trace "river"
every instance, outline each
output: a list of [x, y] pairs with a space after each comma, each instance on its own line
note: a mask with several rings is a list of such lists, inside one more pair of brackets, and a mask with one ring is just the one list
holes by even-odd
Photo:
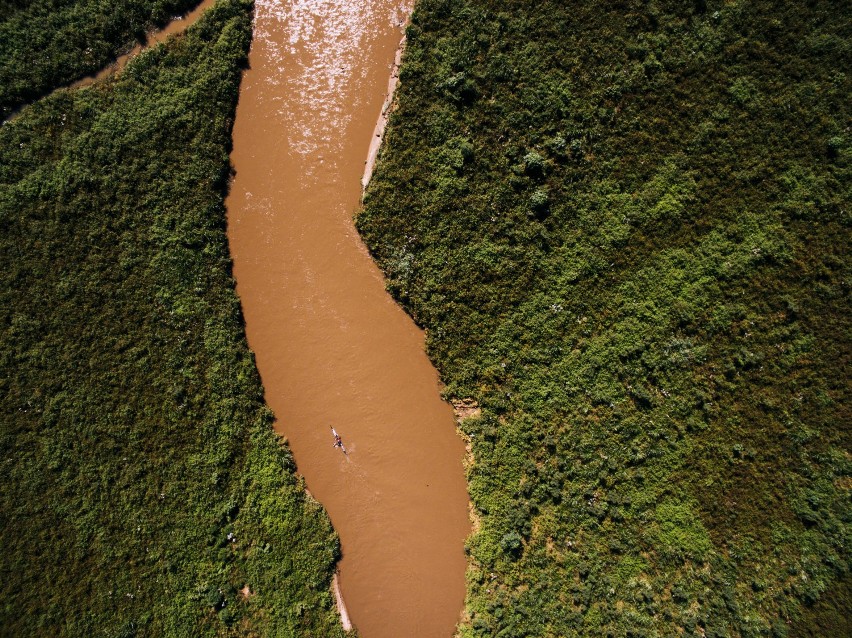
[[[451, 637], [464, 604], [465, 540], [470, 531], [466, 486], [462, 465], [464, 446], [456, 432], [452, 408], [440, 399], [438, 376], [424, 352], [424, 335], [386, 293], [383, 279], [354, 228], [352, 219], [360, 200], [360, 182], [398, 44], [410, 9], [407, 0], [257, 0], [250, 68], [244, 75], [234, 128], [232, 160], [236, 173], [227, 202], [229, 242], [250, 345], [255, 353], [267, 400], [277, 417], [276, 429], [287, 438], [309, 491], [325, 506], [341, 539], [340, 586], [352, 621], [364, 638]], [[341, 435], [349, 455], [332, 446], [331, 426]]]

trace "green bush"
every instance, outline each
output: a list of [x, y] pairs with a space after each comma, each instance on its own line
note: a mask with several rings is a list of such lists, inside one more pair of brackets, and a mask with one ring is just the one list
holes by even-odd
[[[788, 626], [790, 635], [843, 635], [850, 566], [848, 383], [844, 376], [852, 334], [848, 301], [850, 176], [845, 132], [849, 118], [850, 76], [845, 72], [852, 21], [830, 0], [788, 3], [552, 2], [420, 0], [412, 19], [394, 119], [357, 223], [397, 297], [428, 333], [427, 347], [451, 398], [477, 400], [483, 415], [463, 422], [474, 456], [467, 475], [480, 528], [468, 542], [470, 561], [465, 636], [769, 636]], [[476, 151], [465, 161], [449, 153], [460, 138]], [[470, 99], [459, 99], [460, 85], [476, 87]]]
[[[273, 434], [271, 416], [245, 335], [227, 248], [224, 201], [232, 120], [251, 37], [251, 1], [221, 0], [187, 33], [136, 57], [121, 75], [81, 90], [61, 90], [27, 107], [0, 129], [0, 273], [0, 361], [4, 399], [0, 413], [0, 445], [5, 473], [0, 505], [3, 537], [0, 633], [17, 636], [342, 635], [328, 588], [340, 547], [324, 511], [305, 493], [288, 450]], [[298, 604], [306, 611], [297, 617], [285, 612]]]
[[175, 16], [199, 4], [199, 0], [52, 0], [41, 2], [0, 2], [0, 118], [4, 119], [15, 109], [42, 96], [51, 90], [98, 71], [122, 52], [130, 49], [138, 41], [144, 41], [147, 31], [166, 24]]

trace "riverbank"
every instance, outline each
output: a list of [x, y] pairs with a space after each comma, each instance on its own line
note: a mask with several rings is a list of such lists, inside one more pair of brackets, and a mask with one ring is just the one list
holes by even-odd
[[467, 619], [460, 635], [768, 634], [848, 635], [848, 535], [850, 387], [842, 374], [852, 349], [848, 292], [850, 147], [848, 131], [850, 79], [837, 71], [850, 27], [831, 2], [655, 3], [546, 2], [422, 2], [412, 18], [394, 115], [357, 226], [386, 274], [388, 288], [429, 333], [429, 351], [452, 398], [476, 400], [482, 415], [462, 421], [475, 457], [467, 476], [481, 527], [469, 540]]
[[352, 630], [353, 626], [349, 617], [348, 611], [345, 604], [340, 587], [339, 580], [339, 573], [335, 572], [332, 586], [335, 598], [337, 611], [340, 617], [341, 624], [344, 631], [348, 631]]
[[366, 190], [373, 173], [380, 148], [382, 144], [386, 127], [393, 108], [395, 92], [399, 81], [399, 73], [406, 40], [403, 35], [396, 50], [388, 81], [385, 100], [375, 126], [369, 147], [363, 175], [361, 179], [362, 192]]

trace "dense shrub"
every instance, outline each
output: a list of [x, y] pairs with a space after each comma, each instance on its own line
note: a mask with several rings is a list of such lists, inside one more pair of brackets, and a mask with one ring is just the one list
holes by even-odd
[[274, 436], [260, 381], [246, 342], [227, 249], [224, 206], [231, 124], [251, 35], [251, 3], [245, 0], [222, 0], [184, 35], [140, 55], [118, 77], [83, 90], [61, 90], [27, 108], [0, 129], [0, 354], [2, 487], [0, 491], [0, 528], [3, 536], [0, 633], [17, 636], [234, 635], [333, 636], [342, 634], [329, 589], [339, 545], [323, 510], [305, 494], [288, 451]]
[[[850, 508], [849, 174], [850, 14], [837, 2], [553, 2], [421, 0], [410, 24], [398, 102], [358, 226], [389, 279], [388, 287], [428, 332], [428, 347], [452, 398], [477, 400], [483, 413], [462, 423], [471, 443], [470, 491], [481, 526], [468, 543], [471, 563], [465, 636], [761, 636], [849, 634]], [[467, 140], [473, 151], [450, 172], [441, 158], [455, 139]]]
[[123, 51], [128, 50], [138, 41], [144, 41], [147, 31], [167, 23], [175, 16], [199, 4], [199, 0], [0, 0], [0, 118], [5, 119], [14, 109], [43, 95], [50, 90], [98, 71]]

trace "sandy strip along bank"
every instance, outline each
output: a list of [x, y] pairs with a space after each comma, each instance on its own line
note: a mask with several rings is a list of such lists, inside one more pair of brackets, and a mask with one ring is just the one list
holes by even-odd
[[336, 571], [333, 577], [333, 589], [337, 608], [341, 618], [341, 622], [342, 626], [345, 631], [350, 631], [353, 627], [348, 614], [340, 588], [339, 580], [339, 576]]
[[374, 170], [376, 160], [384, 137], [384, 133], [391, 113], [393, 109], [393, 99], [399, 79], [399, 71], [405, 46], [406, 39], [403, 35], [397, 48], [388, 83], [386, 97], [379, 115], [370, 144], [364, 171], [361, 181], [362, 191], [366, 190]]

